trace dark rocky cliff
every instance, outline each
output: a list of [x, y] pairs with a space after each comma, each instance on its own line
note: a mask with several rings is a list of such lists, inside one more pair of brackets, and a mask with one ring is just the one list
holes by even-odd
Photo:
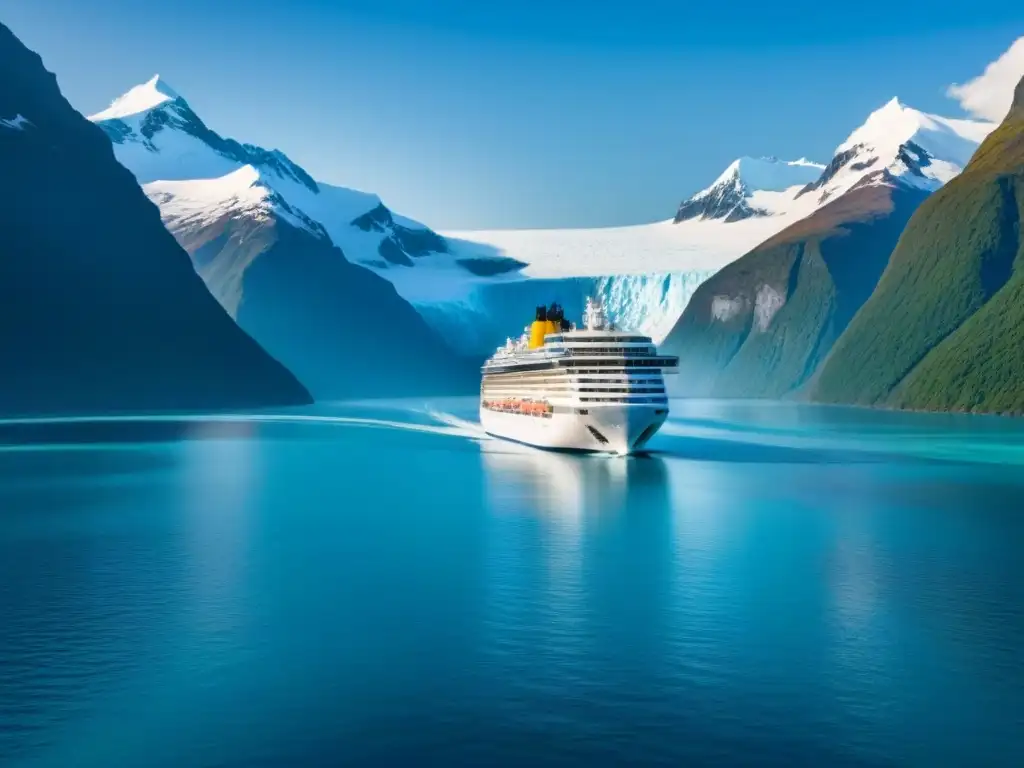
[[209, 293], [186, 254], [163, 226], [157, 208], [147, 199], [130, 172], [115, 160], [109, 138], [70, 106], [38, 56], [26, 48], [6, 26], [0, 25], [0, 158], [4, 174], [0, 200], [0, 413], [36, 413], [244, 407], [309, 402], [310, 396], [297, 379], [241, 330]]

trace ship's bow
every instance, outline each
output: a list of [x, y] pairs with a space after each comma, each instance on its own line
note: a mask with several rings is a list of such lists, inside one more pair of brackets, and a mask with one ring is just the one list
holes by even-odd
[[[661, 427], [667, 417], [667, 408], [656, 408], [632, 406], [593, 408], [585, 418], [590, 432], [601, 449], [621, 455], [626, 455], [641, 450]], [[601, 445], [601, 437], [606, 441]]]

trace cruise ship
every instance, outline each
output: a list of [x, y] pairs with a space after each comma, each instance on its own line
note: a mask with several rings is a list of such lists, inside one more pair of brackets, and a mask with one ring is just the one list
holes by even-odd
[[567, 321], [559, 304], [537, 308], [535, 319], [518, 340], [511, 339], [483, 364], [479, 419], [484, 430], [491, 435], [543, 448], [630, 454], [643, 448], [668, 417], [668, 402], [663, 374], [678, 372], [678, 358], [659, 354], [650, 337], [616, 329], [608, 319], [599, 299], [587, 298], [582, 329]]

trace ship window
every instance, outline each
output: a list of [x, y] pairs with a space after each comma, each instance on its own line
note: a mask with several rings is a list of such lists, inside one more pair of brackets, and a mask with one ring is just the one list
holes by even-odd
[[590, 410], [583, 408], [579, 409], [576, 409], [576, 413], [579, 415], [588, 415]]
[[581, 346], [568, 349], [569, 355], [586, 356], [615, 356], [626, 357], [649, 356], [653, 353], [650, 348], [601, 347], [585, 347]]
[[582, 396], [578, 399], [583, 402], [617, 403], [640, 404], [648, 403], [655, 404], [667, 404], [668, 398], [663, 396], [641, 397], [636, 397], [632, 398], [617, 396], [612, 396], [594, 397]]

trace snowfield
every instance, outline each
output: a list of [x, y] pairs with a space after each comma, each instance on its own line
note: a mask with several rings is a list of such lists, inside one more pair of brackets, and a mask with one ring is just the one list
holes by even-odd
[[703, 271], [716, 271], [795, 221], [815, 210], [814, 200], [808, 200], [774, 216], [731, 222], [712, 220], [693, 220], [676, 224], [669, 220], [650, 224], [624, 227], [580, 229], [461, 231], [441, 231], [442, 235], [456, 242], [456, 247], [463, 255], [472, 255], [483, 245], [504, 256], [514, 258], [526, 263], [523, 273], [526, 277], [541, 278]]
[[[715, 272], [815, 208], [810, 198], [783, 214], [728, 223], [715, 220], [665, 221], [644, 225], [595, 229], [443, 231], [453, 254], [444, 258], [435, 255], [404, 275], [393, 270], [379, 272], [394, 283], [398, 292], [411, 301], [428, 320], [451, 338], [464, 339], [463, 351], [490, 350], [508, 336], [516, 336], [531, 318], [533, 306], [559, 301], [570, 317], [580, 317], [587, 294], [601, 296], [612, 320], [622, 327], [646, 333], [659, 344], [670, 331], [698, 286]], [[521, 270], [488, 278], [473, 277], [449, 266], [459, 258], [510, 258], [526, 264]], [[458, 332], [459, 318], [473, 318], [473, 333]]]
[[[670, 331], [698, 286], [720, 269], [800, 217], [795, 211], [793, 216], [783, 215], [732, 222], [694, 220], [675, 224], [671, 221], [627, 227], [543, 230], [441, 231], [453, 251], [448, 261], [479, 256], [512, 258], [527, 265], [518, 271], [489, 278], [474, 277], [444, 266], [444, 260], [437, 256], [405, 274], [381, 274], [392, 280], [397, 290], [449, 338], [465, 340], [459, 347], [464, 351], [490, 350], [509, 336], [515, 337], [532, 318], [533, 306], [559, 301], [571, 318], [581, 316], [587, 294], [601, 296], [612, 320], [622, 327], [644, 332], [660, 343]], [[800, 206], [813, 211], [813, 199]], [[466, 324], [475, 329], [467, 335]]]

